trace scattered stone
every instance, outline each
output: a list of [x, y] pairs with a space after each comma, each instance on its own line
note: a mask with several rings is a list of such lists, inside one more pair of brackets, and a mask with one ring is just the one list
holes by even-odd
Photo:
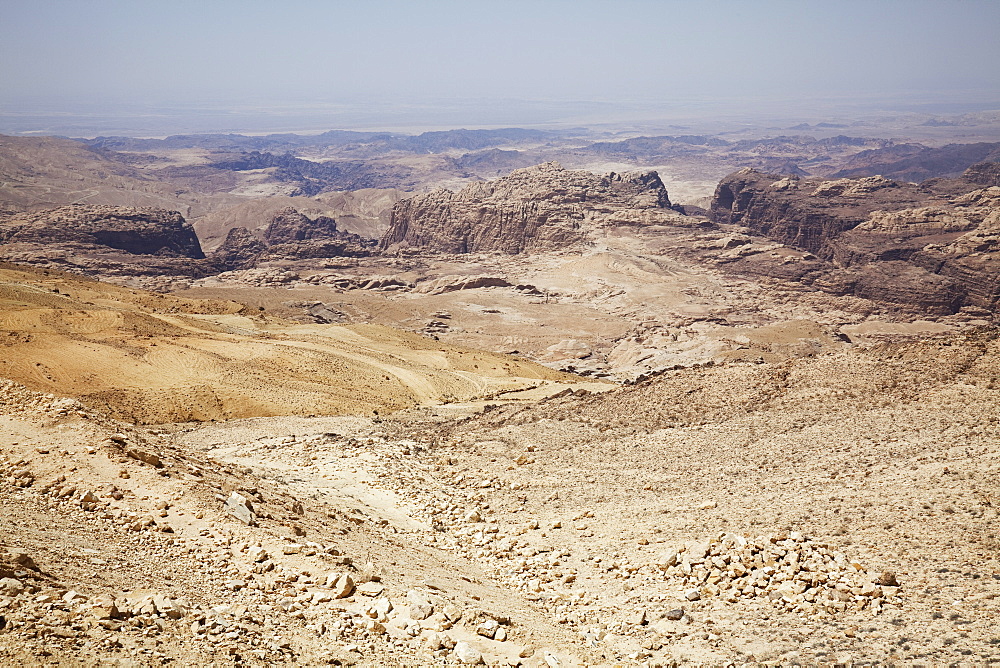
[[356, 592], [361, 595], [371, 597], [377, 597], [384, 591], [385, 587], [381, 583], [373, 582], [367, 582], [357, 586]]
[[160, 469], [163, 465], [159, 456], [153, 453], [133, 448], [129, 448], [126, 453], [131, 458], [140, 461]]
[[674, 549], [661, 554], [655, 562], [656, 566], [663, 570], [666, 570], [671, 567], [675, 566], [678, 562], [678, 553]]
[[252, 526], [256, 523], [252, 505], [247, 498], [235, 491], [232, 491], [230, 496], [226, 499], [225, 504], [229, 513], [245, 524]]
[[414, 603], [409, 608], [409, 617], [414, 620], [418, 621], [427, 619], [433, 614], [434, 610], [433, 606], [428, 603], [424, 602], [422, 603]]
[[247, 551], [247, 556], [252, 563], [260, 563], [267, 560], [269, 557], [268, 553], [261, 547], [254, 546]]
[[670, 610], [665, 613], [665, 619], [673, 621], [677, 621], [683, 618], [685, 610], [680, 608]]
[[63, 595], [62, 599], [66, 602], [71, 604], [82, 603], [87, 601], [87, 597], [84, 595], [74, 590], [70, 590]]
[[38, 568], [31, 556], [26, 552], [22, 550], [10, 550], [9, 553], [10, 559], [16, 564], [28, 569], [38, 570]]
[[16, 596], [23, 592], [25, 588], [21, 581], [13, 578], [2, 578], [0, 581], [0, 595], [12, 597]]
[[630, 612], [627, 616], [626, 621], [631, 624], [638, 626], [644, 625], [647, 620], [646, 611], [640, 608]]
[[476, 633], [481, 636], [488, 638], [493, 639], [496, 633], [500, 629], [499, 624], [496, 620], [488, 619], [478, 625], [476, 629]]
[[449, 621], [454, 622], [461, 620], [464, 611], [458, 606], [452, 603], [450, 603], [443, 606], [442, 612]]
[[353, 580], [350, 575], [345, 573], [339, 575], [334, 581], [332, 575], [328, 581], [333, 594], [334, 598], [339, 599], [348, 597], [355, 591], [355, 585]]
[[[875, 602], [891, 595], [891, 604], [901, 605], [894, 573], [866, 574], [861, 565], [850, 561], [841, 553], [834, 551], [826, 544], [810, 539], [797, 531], [753, 538], [734, 534], [722, 534], [712, 541], [691, 543], [680, 548], [675, 555], [669, 553], [657, 561], [657, 567], [681, 578], [685, 584], [695, 587], [684, 591], [686, 600], [696, 601], [706, 597], [720, 596], [731, 602], [744, 598], [765, 598], [780, 607], [801, 612], [823, 610], [829, 613], [842, 612], [858, 598], [858, 610], [872, 604], [873, 611], [878, 612]], [[675, 565], [663, 567], [672, 561]]]
[[881, 573], [875, 581], [875, 584], [884, 587], [898, 587], [899, 585], [895, 573], [890, 571], [886, 571]]
[[477, 665], [483, 663], [483, 657], [481, 653], [466, 641], [457, 641], [453, 651], [455, 657], [461, 665]]

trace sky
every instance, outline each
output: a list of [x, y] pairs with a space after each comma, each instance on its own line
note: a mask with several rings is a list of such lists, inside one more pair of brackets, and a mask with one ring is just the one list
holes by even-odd
[[504, 100], [627, 102], [712, 98], [741, 101], [901, 95], [934, 98], [1000, 96], [1000, 3], [996, 0], [754, 0], [738, 1], [600, 0], [436, 0], [281, 0], [0, 0], [0, 104], [32, 103], [105, 105], [139, 103], [310, 105], [342, 102], [399, 105], [476, 99], [503, 105]]

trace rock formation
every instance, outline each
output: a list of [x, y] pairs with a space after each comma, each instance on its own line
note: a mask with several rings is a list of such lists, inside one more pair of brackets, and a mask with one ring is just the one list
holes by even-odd
[[338, 230], [335, 220], [326, 216], [320, 216], [315, 219], [311, 219], [293, 208], [289, 207], [277, 212], [272, 219], [264, 234], [267, 244], [272, 245], [316, 239], [329, 238], [339, 238], [343, 236]]
[[334, 219], [324, 216], [311, 219], [295, 209], [289, 207], [276, 212], [263, 234], [263, 239], [256, 237], [248, 228], [238, 227], [231, 229], [225, 241], [211, 256], [212, 261], [223, 271], [252, 268], [262, 261], [276, 260], [293, 260], [368, 255], [375, 242], [353, 234], [340, 231]]
[[778, 266], [757, 261], [751, 272], [793, 278], [837, 294], [850, 294], [934, 313], [950, 313], [966, 305], [995, 310], [1000, 292], [1000, 266], [996, 261], [1000, 213], [1000, 186], [981, 187], [992, 183], [997, 169], [990, 163], [973, 167], [957, 180], [936, 179], [921, 185], [897, 182], [880, 176], [832, 180], [785, 178], [745, 169], [724, 179], [717, 188], [709, 213], [716, 223], [742, 225], [777, 242], [816, 254], [810, 261]]
[[569, 171], [551, 162], [519, 170], [494, 181], [471, 184], [457, 193], [441, 189], [399, 202], [393, 210], [390, 228], [380, 241], [380, 248], [387, 250], [414, 247], [450, 253], [493, 252], [512, 254], [560, 248], [584, 239], [610, 215], [623, 210], [653, 210], [672, 215], [667, 191], [656, 172], [638, 172], [600, 176], [584, 171]]
[[246, 227], [236, 227], [231, 229], [222, 245], [212, 253], [211, 258], [216, 265], [223, 271], [245, 269], [254, 267], [267, 250], [267, 244], [256, 237]]
[[25, 243], [69, 243], [108, 247], [134, 254], [182, 257], [197, 259], [205, 257], [193, 228], [178, 212], [151, 208], [73, 205], [40, 212], [13, 214], [0, 222], [0, 244]]
[[46, 266], [55, 266], [89, 273], [117, 275], [202, 275], [210, 269], [193, 228], [178, 212], [161, 209], [113, 206], [72, 205], [42, 211], [17, 213], [0, 219], [0, 259]]

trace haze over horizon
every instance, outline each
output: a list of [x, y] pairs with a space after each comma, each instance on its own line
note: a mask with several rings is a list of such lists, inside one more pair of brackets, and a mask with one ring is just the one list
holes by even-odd
[[1000, 108], [1000, 43], [994, 37], [1000, 25], [1000, 4], [986, 1], [789, 2], [785, 1], [684, 3], [629, 0], [612, 5], [591, 1], [414, 3], [387, 1], [360, 3], [301, 0], [285, 3], [178, 0], [168, 4], [103, 0], [89, 2], [5, 0], [0, 35], [0, 131], [27, 130], [37, 118], [41, 132], [58, 115], [77, 120], [126, 113], [137, 129], [169, 125], [185, 114], [192, 126], [270, 128], [303, 126], [364, 127], [366, 119], [376, 125], [464, 125], [568, 123], [696, 116], [707, 109], [721, 116], [772, 110], [842, 109], [864, 104], [960, 111]]

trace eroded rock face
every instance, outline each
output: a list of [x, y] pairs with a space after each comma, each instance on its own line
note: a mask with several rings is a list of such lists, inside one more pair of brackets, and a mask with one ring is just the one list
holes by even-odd
[[972, 183], [985, 187], [1000, 186], [1000, 162], [984, 162], [973, 165], [964, 173], [963, 178]]
[[288, 207], [275, 214], [264, 234], [264, 238], [268, 245], [272, 245], [316, 239], [340, 238], [344, 235], [339, 231], [335, 220], [326, 216], [320, 216], [313, 220], [293, 208]]
[[246, 227], [235, 227], [230, 230], [224, 242], [211, 256], [214, 263], [218, 265], [220, 270], [227, 271], [251, 268], [255, 266], [260, 257], [267, 251], [267, 244], [256, 237]]
[[193, 228], [178, 212], [161, 209], [111, 206], [71, 205], [42, 211], [16, 213], [0, 219], [0, 259], [34, 265], [64, 269], [97, 276], [202, 276], [211, 271]]
[[[834, 180], [783, 178], [746, 169], [729, 176], [718, 185], [709, 215], [718, 224], [738, 224], [776, 241], [815, 254], [812, 260], [787, 267], [758, 262], [748, 271], [798, 280], [835, 294], [849, 294], [936, 314], [951, 313], [967, 305], [995, 310], [1000, 299], [1000, 238], [996, 229], [1000, 214], [1000, 187], [977, 187], [977, 181], [991, 182], [995, 167], [977, 165], [959, 179], [939, 180], [920, 185], [897, 182], [879, 176]], [[793, 267], [798, 276], [788, 275]]]
[[368, 255], [376, 242], [350, 233], [340, 231], [334, 219], [324, 216], [312, 220], [292, 207], [277, 211], [264, 233], [262, 240], [245, 227], [232, 228], [222, 245], [212, 254], [211, 258], [221, 271], [228, 271], [252, 268], [264, 261], [310, 259]]
[[399, 202], [393, 210], [390, 228], [379, 243], [383, 250], [416, 247], [450, 253], [497, 252], [512, 254], [560, 248], [584, 239], [589, 232], [605, 223], [609, 215], [626, 210], [654, 210], [674, 216], [666, 189], [656, 172], [598, 175], [583, 171], [570, 171], [553, 162], [519, 170], [494, 181], [471, 184], [457, 193], [442, 189]]
[[72, 205], [44, 211], [13, 214], [0, 222], [0, 244], [27, 243], [69, 243], [108, 247], [134, 254], [197, 259], [205, 257], [193, 228], [179, 212], [160, 209], [112, 206]]
[[743, 225], [772, 239], [826, 257], [831, 253], [828, 242], [865, 221], [872, 212], [880, 210], [890, 211], [918, 206], [928, 199], [916, 186], [877, 177], [829, 180], [782, 177], [746, 168], [727, 177], [717, 187], [710, 209], [710, 217], [717, 223], [727, 223]]

